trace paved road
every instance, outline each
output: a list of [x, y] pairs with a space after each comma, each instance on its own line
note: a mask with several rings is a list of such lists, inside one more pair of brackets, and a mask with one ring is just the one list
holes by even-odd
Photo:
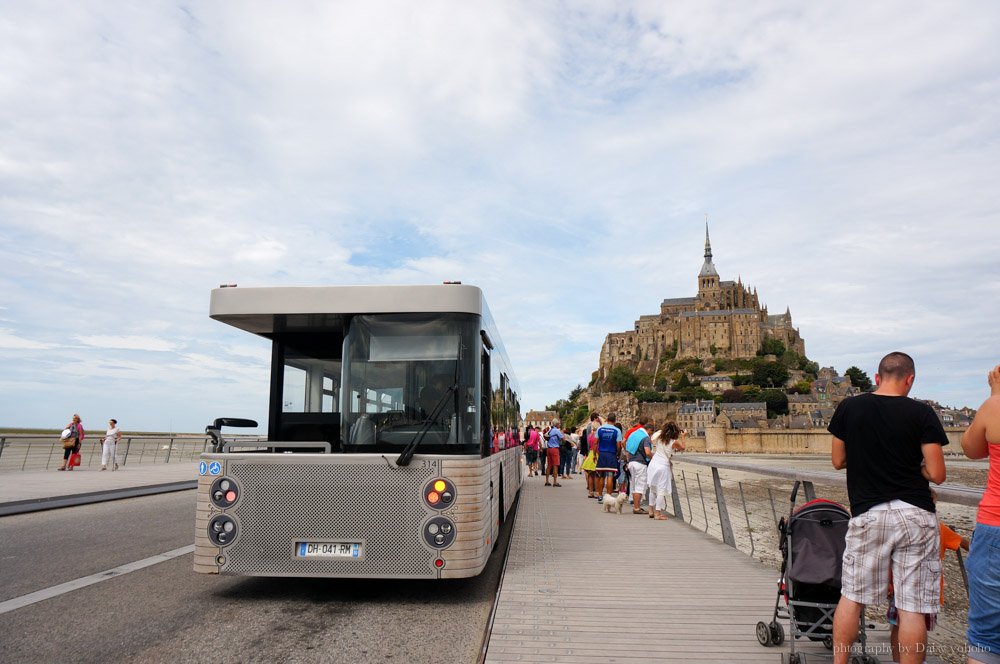
[[[485, 573], [476, 579], [445, 582], [363, 581], [300, 579], [262, 579], [206, 576], [192, 573], [190, 553], [0, 615], [0, 662], [359, 662], [474, 662], [478, 656], [510, 531], [510, 519]], [[0, 518], [0, 602], [191, 544], [193, 540], [194, 491]]]

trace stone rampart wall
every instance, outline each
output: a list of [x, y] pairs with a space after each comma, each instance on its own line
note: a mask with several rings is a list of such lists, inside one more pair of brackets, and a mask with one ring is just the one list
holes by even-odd
[[[829, 455], [831, 451], [832, 436], [824, 429], [785, 429], [775, 430], [754, 428], [734, 430], [716, 426], [709, 426], [704, 439], [704, 451], [716, 453], [791, 454], [806, 454]], [[950, 444], [945, 448], [946, 452], [961, 452], [960, 439], [964, 429], [958, 428], [947, 428], [946, 432]], [[702, 451], [695, 449], [700, 439], [693, 438], [687, 446], [692, 451]]]
[[603, 418], [610, 412], [616, 413], [617, 421], [627, 428], [631, 427], [637, 420], [640, 415], [650, 417], [658, 426], [667, 420], [676, 420], [679, 404], [664, 402], [638, 402], [632, 392], [619, 392], [590, 396], [588, 400], [589, 411], [599, 413]]

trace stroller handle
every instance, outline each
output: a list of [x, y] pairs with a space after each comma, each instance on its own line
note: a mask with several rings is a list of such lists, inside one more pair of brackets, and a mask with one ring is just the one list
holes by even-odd
[[802, 481], [796, 480], [793, 485], [790, 500], [793, 506], [796, 501], [797, 494]]

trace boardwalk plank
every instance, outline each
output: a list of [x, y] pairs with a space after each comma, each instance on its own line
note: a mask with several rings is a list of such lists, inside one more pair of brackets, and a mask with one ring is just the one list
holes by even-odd
[[[621, 515], [604, 513], [594, 500], [587, 500], [582, 480], [563, 481], [562, 488], [545, 487], [536, 476], [525, 481], [486, 658], [486, 662], [551, 662], [583, 664], [690, 662], [721, 663], [744, 662], [780, 663], [790, 650], [788, 643], [779, 648], [759, 646], [754, 632], [757, 621], [769, 621], [774, 609], [779, 573], [680, 520], [656, 521], [632, 513], [627, 506]], [[818, 642], [798, 641], [795, 648], [811, 662], [829, 661], [829, 653]], [[887, 663], [887, 631], [869, 630], [869, 643]]]

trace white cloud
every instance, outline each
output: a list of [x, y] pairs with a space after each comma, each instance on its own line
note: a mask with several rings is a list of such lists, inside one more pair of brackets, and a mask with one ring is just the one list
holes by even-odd
[[75, 339], [82, 344], [89, 347], [105, 349], [134, 350], [153, 352], [165, 352], [177, 350], [181, 345], [171, 341], [154, 337], [132, 336], [121, 336], [93, 335], [91, 336], [79, 336]]
[[[159, 429], [167, 410], [197, 431], [219, 409], [266, 408], [267, 346], [207, 319], [208, 291], [219, 284], [433, 283], [455, 278], [484, 287], [525, 391], [527, 408], [551, 403], [591, 376], [606, 332], [630, 329], [637, 315], [656, 312], [662, 298], [693, 295], [708, 212], [719, 273], [754, 285], [774, 312], [790, 306], [813, 358], [825, 365], [871, 367], [890, 348], [918, 348], [919, 390], [948, 403], [976, 405], [983, 396], [981, 373], [997, 360], [990, 332], [1000, 325], [994, 301], [1000, 286], [995, 250], [1000, 244], [1000, 195], [993, 182], [1000, 153], [1000, 52], [994, 46], [1000, 11], [989, 3], [960, 2], [938, 7], [899, 2], [843, 6], [770, 1], [734, 9], [732, 3], [578, 3], [570, 7], [517, 2], [476, 5], [435, 2], [227, 3], [180, 8], [169, 5], [12, 6], [0, 21], [0, 347], [5, 350], [0, 422], [47, 423], [50, 409], [78, 409], [89, 394], [130, 392], [121, 419]], [[156, 380], [143, 390], [134, 375]]]
[[10, 329], [0, 329], [0, 349], [25, 350], [45, 350], [53, 347], [51, 344], [18, 336]]

